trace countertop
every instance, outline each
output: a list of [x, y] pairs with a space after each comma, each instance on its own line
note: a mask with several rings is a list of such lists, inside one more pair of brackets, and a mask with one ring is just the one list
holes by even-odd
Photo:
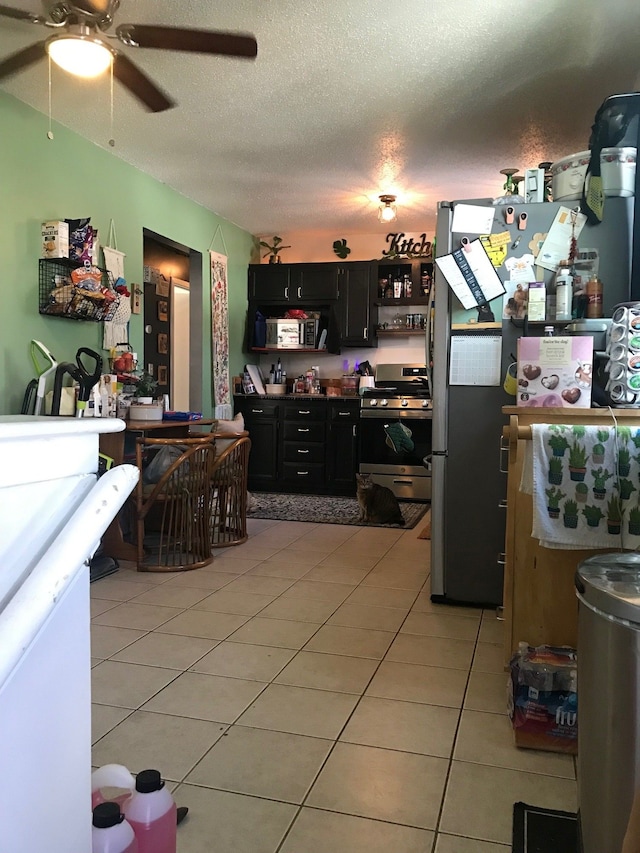
[[258, 399], [281, 400], [310, 400], [330, 401], [341, 400], [360, 400], [359, 395], [338, 395], [310, 394], [292, 394], [276, 395], [270, 394], [234, 395], [235, 397], [245, 399]]

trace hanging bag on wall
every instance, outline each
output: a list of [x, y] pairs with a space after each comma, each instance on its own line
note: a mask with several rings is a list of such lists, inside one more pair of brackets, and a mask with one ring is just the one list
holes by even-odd
[[110, 350], [120, 344], [128, 344], [128, 324], [131, 314], [131, 303], [124, 276], [124, 263], [125, 253], [117, 250], [117, 241], [114, 220], [111, 218], [109, 231], [108, 244], [103, 247], [106, 268], [115, 286], [119, 291], [119, 303], [111, 321], [104, 323], [103, 348]]

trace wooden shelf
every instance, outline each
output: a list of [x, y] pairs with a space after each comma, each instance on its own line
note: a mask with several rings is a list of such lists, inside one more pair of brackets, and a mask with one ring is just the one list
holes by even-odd
[[402, 298], [379, 298], [374, 302], [378, 307], [387, 306], [391, 307], [396, 306], [424, 305], [428, 305], [429, 301], [427, 297], [404, 297]]
[[251, 352], [261, 352], [265, 353], [269, 352], [290, 353], [322, 353], [327, 354], [327, 348], [321, 349], [297, 347], [267, 347], [261, 348], [255, 347], [251, 347]]
[[377, 329], [375, 333], [378, 337], [383, 336], [395, 337], [418, 336], [425, 336], [425, 329], [412, 329], [404, 328], [396, 329], [390, 328], [392, 329]]

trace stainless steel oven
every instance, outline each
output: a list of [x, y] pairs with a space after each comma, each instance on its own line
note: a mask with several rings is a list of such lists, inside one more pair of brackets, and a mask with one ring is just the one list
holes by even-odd
[[432, 402], [429, 391], [427, 372], [424, 365], [398, 365], [377, 365], [374, 387], [366, 389], [362, 397], [359, 428], [359, 472], [372, 474], [375, 481], [390, 488], [398, 498], [428, 502], [431, 498], [431, 475], [430, 466], [432, 431]]

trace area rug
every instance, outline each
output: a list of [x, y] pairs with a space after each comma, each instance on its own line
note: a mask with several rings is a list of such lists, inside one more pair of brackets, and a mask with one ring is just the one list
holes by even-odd
[[372, 525], [359, 520], [359, 509], [356, 498], [297, 494], [264, 493], [252, 492], [248, 517], [253, 518], [364, 526], [387, 527], [402, 529], [412, 529], [429, 508], [429, 503], [400, 502], [400, 506], [405, 522], [404, 527], [396, 524], [382, 525]]
[[513, 832], [512, 853], [578, 853], [578, 830], [576, 814], [572, 813], [541, 808], [519, 802], [514, 804], [513, 817]]

